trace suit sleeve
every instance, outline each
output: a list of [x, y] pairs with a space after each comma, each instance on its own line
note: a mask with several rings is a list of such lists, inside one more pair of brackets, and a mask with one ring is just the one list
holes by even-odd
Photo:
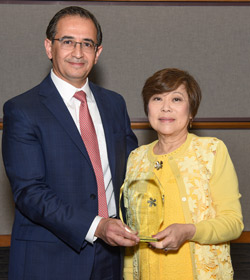
[[132, 151], [138, 147], [138, 141], [134, 133], [131, 128], [131, 122], [127, 112], [127, 109], [126, 112], [125, 119], [126, 127], [127, 143], [127, 159]]
[[10, 101], [4, 105], [4, 124], [2, 142], [2, 151], [6, 172], [11, 184], [14, 200], [17, 208], [27, 220], [32, 222], [35, 226], [42, 227], [41, 231], [45, 229], [44, 233], [48, 230], [54, 235], [61, 239], [78, 252], [86, 245], [84, 238], [95, 216], [93, 213], [88, 212], [84, 209], [65, 202], [46, 182], [46, 164], [42, 147], [43, 143], [38, 136], [39, 130], [35, 125], [34, 120], [31, 120], [27, 112], [14, 102]]

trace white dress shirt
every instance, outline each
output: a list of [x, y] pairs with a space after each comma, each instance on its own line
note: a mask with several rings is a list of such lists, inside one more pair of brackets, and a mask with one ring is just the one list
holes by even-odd
[[[112, 181], [107, 152], [106, 142], [102, 123], [98, 108], [92, 92], [89, 86], [88, 79], [83, 87], [79, 89], [73, 86], [60, 78], [51, 70], [51, 78], [55, 85], [62, 98], [72, 117], [80, 133], [79, 115], [79, 111], [81, 102], [77, 99], [73, 97], [76, 92], [82, 90], [86, 93], [88, 108], [96, 131], [101, 160], [102, 168], [104, 176], [104, 182], [105, 186], [109, 217], [115, 217], [117, 214]], [[85, 238], [88, 242], [93, 243], [96, 239], [94, 235], [96, 229], [102, 217], [97, 216], [94, 220]]]

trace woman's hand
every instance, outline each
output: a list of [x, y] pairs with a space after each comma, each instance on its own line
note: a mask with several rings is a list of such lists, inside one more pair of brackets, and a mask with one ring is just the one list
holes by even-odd
[[153, 236], [153, 237], [158, 239], [160, 241], [156, 242], [151, 242], [150, 245], [155, 248], [162, 249], [166, 251], [171, 250], [178, 250], [185, 241], [189, 240], [194, 236], [196, 229], [194, 225], [192, 224], [172, 224], [166, 228], [162, 231]]

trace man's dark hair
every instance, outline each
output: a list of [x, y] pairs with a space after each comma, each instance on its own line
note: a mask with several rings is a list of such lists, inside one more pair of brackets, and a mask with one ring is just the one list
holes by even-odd
[[71, 6], [60, 10], [61, 11], [57, 12], [51, 20], [47, 28], [46, 33], [47, 38], [52, 41], [55, 37], [57, 32], [57, 24], [60, 19], [67, 16], [80, 16], [80, 17], [92, 20], [96, 28], [97, 32], [97, 45], [100, 46], [102, 42], [102, 32], [101, 27], [94, 15], [87, 10], [83, 8], [76, 6]]

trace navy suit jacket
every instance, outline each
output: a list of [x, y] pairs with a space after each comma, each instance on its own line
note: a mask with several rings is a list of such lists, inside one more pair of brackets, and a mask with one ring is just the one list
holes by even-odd
[[[97, 187], [95, 175], [87, 152], [79, 132], [69, 112], [49, 75], [42, 83], [25, 93], [13, 98], [4, 104], [4, 123], [2, 148], [3, 158], [7, 174], [10, 181], [16, 206], [14, 223], [13, 227], [9, 273], [9, 280], [26, 279], [33, 279], [34, 275], [43, 274], [42, 279], [53, 279], [68, 280], [89, 279], [94, 259], [94, 246], [85, 241], [85, 237], [93, 220], [98, 213]], [[131, 129], [124, 99], [118, 94], [99, 87], [90, 82], [90, 87], [94, 95], [101, 117], [105, 134], [109, 161], [114, 189], [116, 206], [119, 207], [119, 191], [124, 179], [127, 158], [132, 149], [137, 148], [137, 140]]]

